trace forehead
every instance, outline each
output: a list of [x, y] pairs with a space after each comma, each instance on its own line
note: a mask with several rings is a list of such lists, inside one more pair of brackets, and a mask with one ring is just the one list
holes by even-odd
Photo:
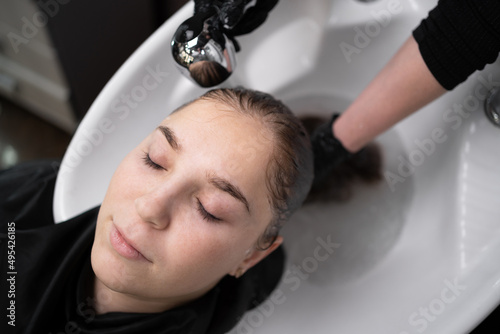
[[168, 116], [162, 123], [172, 129], [178, 139], [183, 155], [191, 160], [192, 164], [208, 172], [213, 171], [222, 177], [227, 178], [236, 184], [250, 197], [249, 201], [260, 202], [264, 201], [265, 205], [269, 206], [267, 184], [267, 168], [273, 149], [270, 131], [264, 126], [262, 121], [234, 110], [230, 107], [219, 102], [199, 100]]
[[248, 130], [256, 129], [265, 133], [266, 129], [260, 125], [256, 118], [240, 110], [236, 110], [231, 106], [220, 101], [200, 99], [193, 102], [179, 109], [164, 120], [167, 121], [182, 119], [184, 123], [188, 120], [195, 121], [199, 121], [215, 123], [219, 125], [229, 122], [234, 128], [240, 125], [244, 125], [253, 128]]
[[[234, 110], [233, 108], [221, 102], [209, 100], [197, 100], [172, 114], [163, 121], [162, 124], [178, 127], [180, 131], [200, 131], [197, 136], [203, 136], [206, 140], [222, 145], [218, 148], [223, 148], [227, 146], [231, 149], [241, 150], [243, 146], [270, 153], [272, 148], [271, 141], [272, 135], [263, 122], [256, 117], [248, 115], [243, 112]], [[231, 139], [231, 142], [225, 142], [221, 139]]]

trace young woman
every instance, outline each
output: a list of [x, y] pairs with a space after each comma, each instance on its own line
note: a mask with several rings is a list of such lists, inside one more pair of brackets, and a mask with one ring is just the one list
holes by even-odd
[[[56, 173], [51, 163], [31, 163], [0, 173], [0, 209], [2, 260], [2, 275], [15, 271], [15, 285], [2, 276], [2, 294], [14, 288], [16, 296], [8, 299], [6, 308], [12, 306], [9, 328], [24, 333], [224, 333], [234, 326], [245, 311], [257, 305], [271, 292], [280, 279], [283, 262], [279, 229], [306, 197], [313, 178], [313, 161], [309, 138], [301, 124], [285, 106], [267, 94], [243, 89], [222, 89], [211, 91], [173, 112], [141, 143], [126, 156], [115, 172], [101, 206], [60, 224], [54, 225], [51, 209], [52, 195]], [[15, 229], [15, 262], [7, 263], [8, 241]]]

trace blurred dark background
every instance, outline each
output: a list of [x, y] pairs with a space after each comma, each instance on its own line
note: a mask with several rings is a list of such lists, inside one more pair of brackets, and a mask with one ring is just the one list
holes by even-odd
[[[115, 72], [137, 47], [144, 41], [169, 17], [185, 4], [188, 0], [114, 0], [0, 0], [0, 170], [25, 161], [50, 158], [61, 159], [76, 127], [102, 88]], [[497, 334], [500, 330], [500, 309], [496, 309], [472, 334]]]
[[160, 25], [188, 1], [186, 0], [119, 0], [0, 0], [0, 170], [24, 161], [45, 158], [62, 158], [72, 134], [101, 89], [121, 65]]

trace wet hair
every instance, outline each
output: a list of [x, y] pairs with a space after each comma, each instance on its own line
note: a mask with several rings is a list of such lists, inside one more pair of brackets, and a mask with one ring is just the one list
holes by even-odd
[[[382, 150], [376, 142], [370, 142], [362, 149], [354, 154], [348, 159], [334, 167], [330, 174], [320, 183], [312, 186], [305, 203], [318, 202], [346, 202], [352, 197], [354, 190], [354, 185], [358, 183], [366, 185], [374, 185], [380, 182], [383, 178], [382, 172], [383, 162]], [[309, 110], [308, 115], [300, 118], [300, 119], [310, 136], [319, 125], [329, 122], [329, 119], [314, 114], [314, 110]]]
[[191, 76], [200, 86], [205, 87], [211, 87], [220, 84], [228, 78], [230, 74], [224, 67], [216, 62], [212, 61], [200, 61], [190, 65], [189, 70]]
[[289, 218], [302, 204], [308, 195], [313, 179], [313, 155], [309, 135], [300, 121], [290, 110], [287, 106], [270, 95], [262, 92], [239, 87], [231, 89], [224, 88], [211, 90], [202, 95], [199, 99], [221, 103], [235, 111], [254, 118], [260, 121], [272, 135], [273, 143], [271, 155], [266, 171], [266, 179], [270, 205], [273, 213], [273, 218], [258, 241], [257, 248], [266, 249], [274, 242], [282, 226]]

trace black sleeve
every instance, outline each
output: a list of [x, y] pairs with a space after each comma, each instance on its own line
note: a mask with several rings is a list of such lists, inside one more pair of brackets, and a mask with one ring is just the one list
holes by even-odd
[[441, 85], [449, 91], [468, 78], [468, 76], [477, 70], [483, 69], [486, 64], [493, 63], [497, 58], [500, 51], [500, 1], [496, 0], [440, 0], [437, 5], [413, 32], [414, 37], [418, 44], [422, 56], [430, 71]]
[[27, 162], [6, 170], [0, 171], [0, 226], [3, 226], [10, 222], [15, 222], [18, 229], [28, 229], [54, 223], [52, 205], [53, 199], [53, 195], [57, 173], [60, 164], [56, 161], [44, 161]]

